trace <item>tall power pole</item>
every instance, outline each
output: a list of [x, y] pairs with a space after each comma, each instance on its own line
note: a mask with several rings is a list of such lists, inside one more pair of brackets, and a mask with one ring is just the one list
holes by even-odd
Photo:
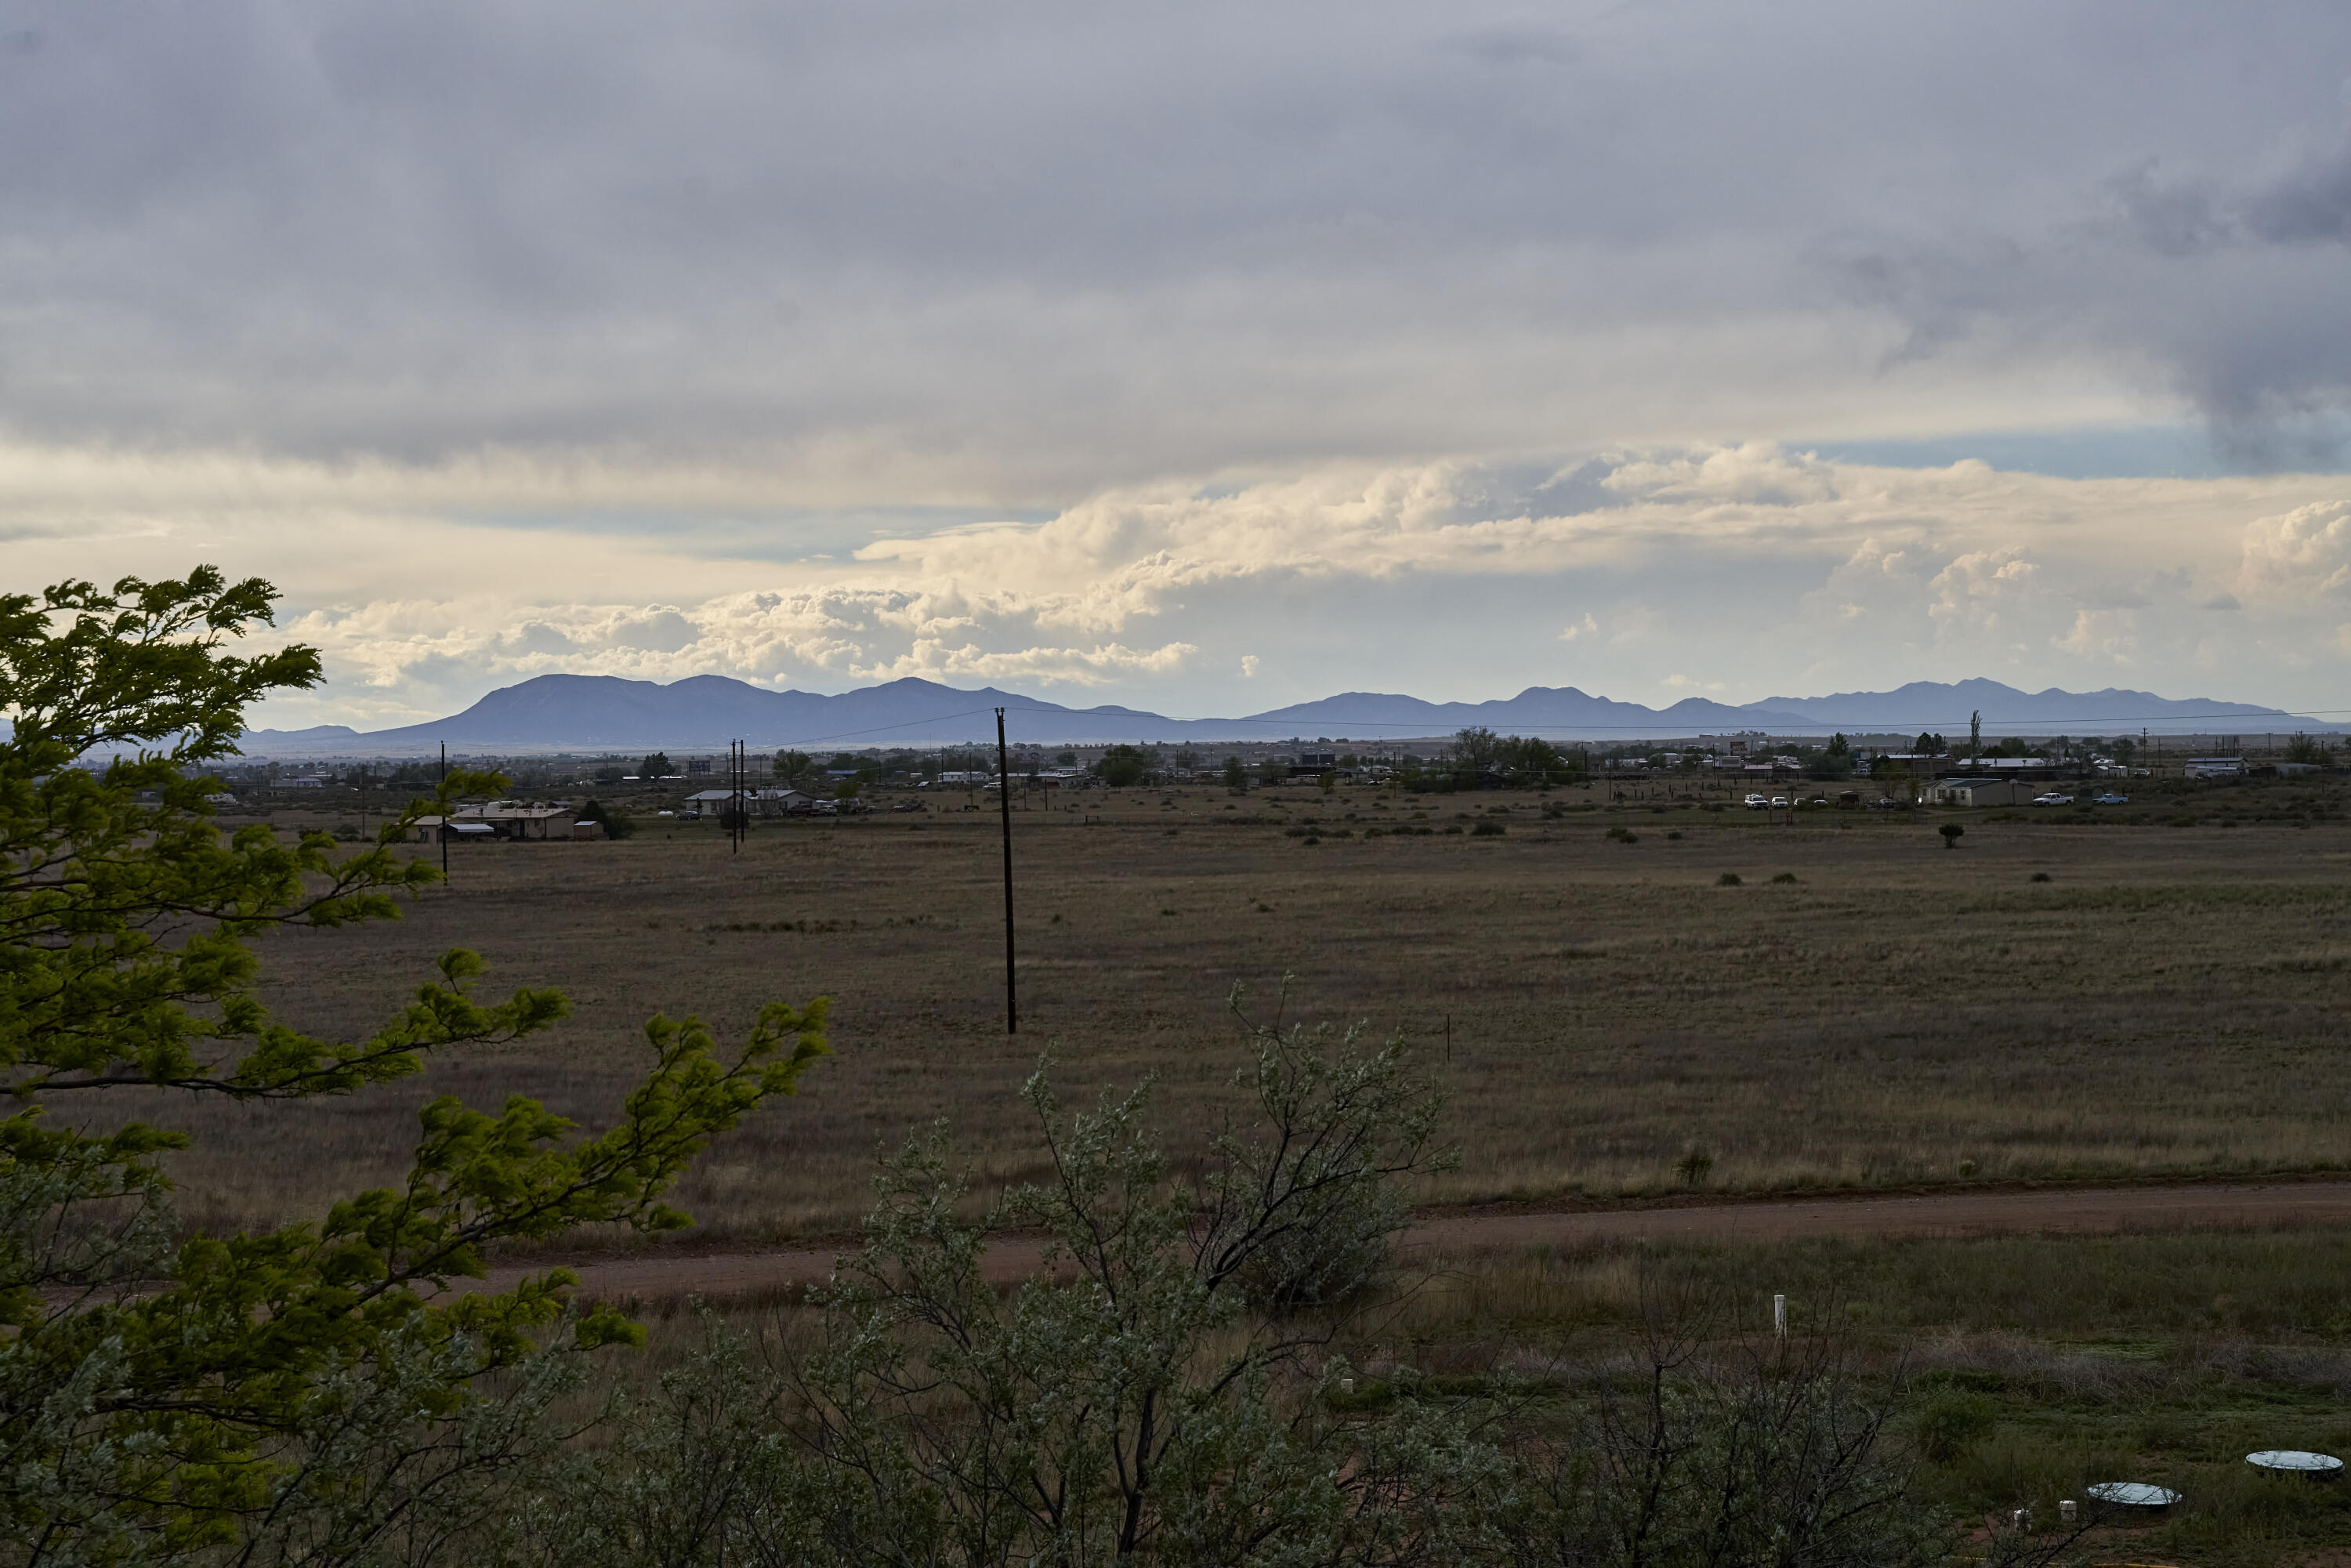
[[448, 845], [451, 831], [448, 804], [445, 794], [445, 783], [448, 770], [445, 740], [440, 744], [440, 777], [442, 784], [441, 817], [438, 826], [442, 863], [445, 883], [448, 873]]
[[730, 815], [727, 822], [732, 852], [738, 853], [747, 829], [747, 806], [746, 796], [747, 768], [745, 742], [739, 739], [730, 742], [729, 766]]
[[1017, 995], [1016, 990], [1008, 758], [1005, 727], [1005, 707], [995, 709], [998, 734], [999, 768], [998, 772], [999, 798], [1002, 833], [1005, 917], [1005, 974], [1008, 1035], [1017, 1034]]

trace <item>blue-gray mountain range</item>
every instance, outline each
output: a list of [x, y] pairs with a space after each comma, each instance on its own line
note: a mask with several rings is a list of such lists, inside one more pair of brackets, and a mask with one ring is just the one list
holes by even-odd
[[833, 695], [768, 689], [710, 674], [664, 685], [613, 677], [547, 674], [492, 692], [462, 713], [421, 724], [364, 733], [340, 726], [246, 732], [241, 744], [248, 754], [391, 756], [428, 754], [444, 743], [459, 754], [628, 751], [657, 747], [712, 749], [740, 737], [756, 748], [925, 746], [994, 739], [994, 708], [1006, 707], [1011, 738], [1032, 743], [1267, 740], [1347, 737], [1355, 741], [1440, 735], [1470, 726], [1562, 739], [1672, 738], [1752, 731], [1788, 736], [1824, 735], [1834, 730], [1963, 734], [1978, 711], [1989, 734], [2245, 733], [2339, 728], [2274, 708], [2201, 698], [2170, 699], [2135, 690], [2023, 692], [1991, 680], [1910, 684], [1892, 691], [1768, 699], [1738, 706], [1693, 696], [1661, 709], [1591, 695], [1573, 687], [1530, 687], [1512, 697], [1479, 703], [1434, 703], [1406, 695], [1354, 692], [1235, 718], [1178, 719], [1122, 706], [1071, 707], [995, 688], [958, 689], [912, 677]]

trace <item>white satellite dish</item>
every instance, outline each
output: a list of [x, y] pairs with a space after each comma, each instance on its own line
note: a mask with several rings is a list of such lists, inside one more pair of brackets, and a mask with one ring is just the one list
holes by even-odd
[[2247, 1462], [2256, 1468], [2274, 1472], [2301, 1474], [2316, 1477], [2333, 1477], [2340, 1474], [2344, 1469], [2344, 1460], [2332, 1456], [2303, 1450], [2267, 1450], [2247, 1454]]
[[2086, 1488], [2087, 1496], [2103, 1502], [2133, 1508], [2161, 1508], [2172, 1505], [2181, 1500], [2181, 1493], [2164, 1487], [2148, 1483], [2116, 1481], [2093, 1484]]

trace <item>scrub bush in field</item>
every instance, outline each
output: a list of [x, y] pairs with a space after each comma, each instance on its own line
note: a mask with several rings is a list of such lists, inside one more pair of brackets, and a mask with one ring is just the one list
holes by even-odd
[[[1040, 1069], [1024, 1091], [1050, 1165], [1047, 1179], [1008, 1191], [976, 1222], [941, 1129], [918, 1136], [883, 1167], [862, 1249], [818, 1298], [823, 1326], [815, 1347], [755, 1371], [743, 1343], [714, 1322], [702, 1353], [633, 1417], [604, 1462], [582, 1465], [528, 1511], [524, 1560], [569, 1565], [743, 1562], [789, 1563], [1447, 1563], [1477, 1561], [1488, 1537], [1481, 1499], [1507, 1494], [1507, 1456], [1479, 1436], [1484, 1414], [1475, 1402], [1420, 1401], [1367, 1424], [1343, 1416], [1334, 1397], [1346, 1366], [1329, 1349], [1344, 1316], [1301, 1314], [1280, 1304], [1343, 1298], [1381, 1264], [1405, 1209], [1392, 1185], [1432, 1165], [1437, 1100], [1395, 1045], [1362, 1051], [1352, 1037], [1269, 1026], [1252, 1030], [1255, 1061], [1241, 1071], [1259, 1115], [1212, 1140], [1202, 1175], [1185, 1181], [1143, 1128], [1148, 1087], [1066, 1114]], [[1006, 1228], [1044, 1231], [1044, 1268], [1008, 1294], [981, 1274], [987, 1238]]]
[[1911, 1495], [1907, 1470], [1886, 1438], [1896, 1411], [1878, 1381], [1849, 1371], [1833, 1341], [1724, 1337], [1719, 1313], [1650, 1317], [1646, 1342], [1630, 1362], [1589, 1371], [1562, 1416], [1524, 1422], [1514, 1398], [1444, 1396], [1405, 1367], [1386, 1373], [1368, 1410], [1314, 1333], [1207, 1294], [1180, 1227], [1125, 1207], [1126, 1176], [1093, 1178], [1138, 1147], [1122, 1114], [1132, 1098], [1073, 1122], [1055, 1169], [1067, 1197], [1059, 1280], [1035, 1279], [1008, 1297], [970, 1279], [970, 1229], [942, 1227], [935, 1198], [961, 1198], [933, 1136], [893, 1161], [862, 1254], [823, 1301], [827, 1319], [816, 1350], [760, 1353], [748, 1338], [705, 1314], [700, 1344], [649, 1398], [623, 1410], [613, 1445], [549, 1469], [551, 1483], [511, 1515], [506, 1561], [548, 1568], [745, 1563], [808, 1568], [876, 1562], [964, 1568], [1026, 1563], [1461, 1565], [1465, 1568], [1936, 1568], [1963, 1561], [2024, 1568], [2070, 1562], [2079, 1531], [2054, 1530], [1971, 1543]]
[[1922, 1457], [1938, 1463], [1952, 1463], [1991, 1434], [1997, 1421], [1997, 1406], [1983, 1395], [1953, 1389], [1936, 1394], [1923, 1404], [1912, 1420], [1913, 1440]]
[[[1434, 1094], [1405, 1072], [1397, 1050], [1361, 1051], [1349, 1037], [1268, 1027], [1252, 1030], [1257, 1115], [1213, 1140], [1202, 1176], [1184, 1179], [1144, 1130], [1144, 1090], [1065, 1113], [1040, 1071], [1024, 1091], [1048, 1158], [1045, 1178], [1007, 1193], [976, 1221], [942, 1130], [918, 1136], [883, 1167], [862, 1249], [814, 1299], [822, 1322], [767, 1349], [707, 1316], [700, 1347], [647, 1399], [624, 1411], [615, 1443], [551, 1468], [506, 1537], [507, 1560], [537, 1568], [621, 1568], [737, 1563], [814, 1568], [868, 1563], [957, 1568], [1084, 1563], [1284, 1568], [1343, 1564], [1482, 1568], [1928, 1568], [1954, 1561], [1955, 1531], [1909, 1497], [1907, 1473], [1884, 1439], [1897, 1411], [1881, 1381], [1849, 1373], [1834, 1342], [1725, 1337], [1720, 1316], [1643, 1297], [1648, 1341], [1632, 1364], [1585, 1369], [1551, 1414], [1535, 1417], [1507, 1382], [1484, 1394], [1443, 1391], [1407, 1367], [1383, 1368], [1371, 1398], [1334, 1348], [1353, 1313], [1280, 1304], [1313, 1293], [1326, 1303], [1375, 1262], [1404, 1211], [1383, 1189], [1426, 1165]], [[1046, 1234], [1044, 1267], [1009, 1292], [984, 1277], [979, 1262], [989, 1235], [1010, 1227]], [[1971, 1549], [1979, 1560], [2021, 1567], [2054, 1562], [2073, 1542], [2053, 1532]]]
[[[1433, 1144], [1444, 1101], [1433, 1084], [1411, 1072], [1406, 1051], [1396, 1039], [1367, 1051], [1354, 1028], [1334, 1039], [1329, 1026], [1283, 1028], [1278, 1020], [1250, 1028], [1254, 1060], [1235, 1080], [1252, 1095], [1258, 1113], [1250, 1128], [1226, 1125], [1211, 1141], [1213, 1166], [1198, 1189], [1196, 1224], [1202, 1237], [1247, 1235], [1246, 1253], [1235, 1253], [1238, 1280], [1260, 1304], [1283, 1308], [1345, 1302], [1374, 1280], [1388, 1263], [1392, 1239], [1409, 1218], [1401, 1182], [1458, 1164], [1456, 1151]], [[1280, 1201], [1244, 1226], [1243, 1217], [1276, 1194]], [[1242, 994], [1237, 987], [1228, 1003], [1238, 1019]]]
[[1579, 1416], [1539, 1442], [1520, 1441], [1508, 1500], [1495, 1512], [1499, 1560], [1521, 1568], [1936, 1568], [1962, 1562], [2028, 1568], [2074, 1562], [2082, 1527], [1963, 1544], [1952, 1523], [1912, 1500], [1907, 1471], [1885, 1441], [1897, 1408], [1876, 1382], [1850, 1369], [1836, 1342], [1802, 1335], [1725, 1338], [1719, 1304], [1673, 1302], [1644, 1285], [1645, 1344], [1629, 1369], [1599, 1377]]

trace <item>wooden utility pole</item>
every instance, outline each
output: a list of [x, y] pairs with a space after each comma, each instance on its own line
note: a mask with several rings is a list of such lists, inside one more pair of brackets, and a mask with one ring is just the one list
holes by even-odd
[[445, 783], [448, 770], [445, 741], [440, 743], [441, 814], [437, 831], [440, 841], [442, 865], [445, 883], [448, 874], [448, 844], [451, 832], [450, 812], [445, 791]]
[[727, 822], [731, 852], [739, 853], [746, 830], [747, 808], [745, 794], [747, 773], [746, 743], [738, 739], [730, 742], [729, 765], [730, 814]]
[[1005, 728], [1005, 707], [995, 709], [998, 734], [999, 772], [999, 800], [1002, 832], [1005, 925], [1005, 978], [1008, 1035], [1017, 1034], [1017, 1001], [1015, 967], [1014, 909], [1011, 849], [1008, 758]]

